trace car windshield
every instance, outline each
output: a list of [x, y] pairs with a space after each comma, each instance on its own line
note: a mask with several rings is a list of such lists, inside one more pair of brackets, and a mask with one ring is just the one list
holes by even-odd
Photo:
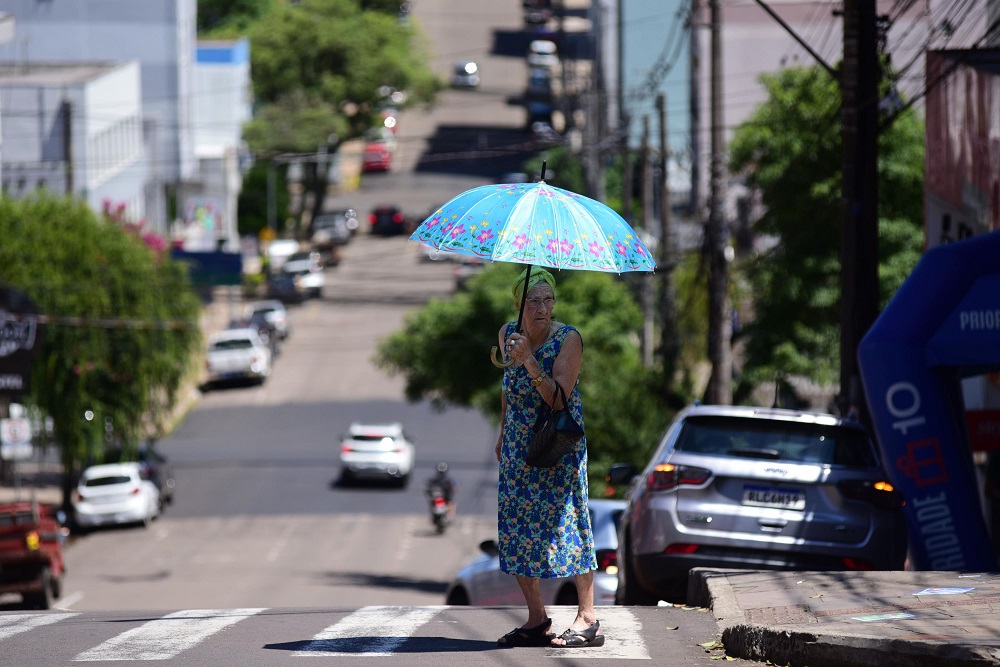
[[356, 435], [352, 435], [352, 439], [358, 441], [381, 441], [385, 439], [394, 440], [393, 436], [389, 435], [379, 435], [360, 434]]
[[123, 484], [130, 482], [130, 477], [126, 475], [110, 475], [112, 476], [98, 477], [92, 479], [86, 480], [84, 485], [87, 487], [96, 487], [112, 485]]
[[29, 513], [19, 513], [0, 515], [0, 526], [21, 525], [30, 525], [35, 523], [36, 519], [32, 513], [28, 512]]
[[878, 464], [869, 439], [857, 429], [825, 425], [731, 417], [688, 417], [673, 449], [679, 452], [803, 463], [836, 465], [871, 469]]
[[212, 347], [213, 350], [222, 350], [245, 349], [253, 347], [252, 341], [244, 338], [245, 339], [235, 339], [221, 340], [214, 343]]

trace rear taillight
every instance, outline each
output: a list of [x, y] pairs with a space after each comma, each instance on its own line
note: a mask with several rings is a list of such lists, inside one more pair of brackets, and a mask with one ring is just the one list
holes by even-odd
[[141, 490], [139, 486], [135, 487], [131, 490], [130, 495], [137, 495], [139, 494]]
[[437, 507], [445, 506], [447, 504], [445, 498], [442, 496], [436, 496], [433, 500], [433, 504]]
[[85, 499], [83, 495], [77, 490], [72, 491], [72, 500], [74, 503], [82, 501]]
[[681, 485], [701, 485], [712, 475], [710, 470], [688, 466], [678, 466], [668, 463], [664, 463], [656, 466], [648, 476], [646, 482], [646, 488], [650, 491], [656, 491], [669, 490]]
[[352, 449], [349, 445], [345, 444], [341, 444], [341, 450], [340, 448], [341, 454], [345, 454], [349, 453], [353, 450]]
[[404, 220], [404, 218], [402, 214], [398, 212], [392, 215], [392, 221], [397, 224], [402, 224]]
[[669, 545], [663, 552], [667, 554], [676, 554], [687, 555], [695, 553], [698, 549], [698, 545], [694, 544], [679, 543]]
[[865, 480], [845, 480], [838, 483], [838, 488], [846, 498], [868, 502], [882, 509], [896, 510], [901, 508], [906, 504], [902, 494], [895, 490], [891, 483], [884, 481], [873, 482]]
[[615, 550], [609, 549], [603, 549], [596, 552], [597, 566], [598, 570], [607, 572], [609, 574], [617, 574], [618, 570], [617, 563], [617, 554]]
[[871, 563], [865, 560], [846, 557], [842, 559], [842, 561], [846, 570], [861, 571], [870, 571], [874, 569]]
[[371, 225], [375, 225], [377, 221], [377, 217], [374, 213], [369, 215], [369, 222]]

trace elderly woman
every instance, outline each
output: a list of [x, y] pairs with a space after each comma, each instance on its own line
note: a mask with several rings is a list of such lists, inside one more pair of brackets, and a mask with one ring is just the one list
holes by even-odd
[[[514, 306], [520, 310], [522, 297], [525, 301], [521, 333], [516, 331], [516, 322], [509, 322], [499, 330], [499, 340], [514, 363], [506, 369], [502, 383], [502, 426], [495, 453], [500, 464], [498, 507], [498, 524], [501, 570], [516, 577], [528, 607], [528, 621], [497, 640], [500, 646], [546, 646], [571, 647], [600, 646], [605, 642], [593, 605], [593, 577], [596, 561], [588, 508], [587, 454], [585, 437], [552, 468], [530, 468], [525, 461], [533, 424], [544, 403], [557, 409], [563, 406], [556, 387], [561, 385], [573, 417], [582, 425], [583, 415], [578, 383], [583, 347], [581, 335], [574, 327], [552, 320], [555, 303], [555, 278], [546, 270], [533, 267], [526, 285], [523, 271], [513, 285]], [[539, 586], [540, 578], [575, 577], [579, 605], [575, 620], [559, 637], [550, 634], [551, 620], [547, 617]]]

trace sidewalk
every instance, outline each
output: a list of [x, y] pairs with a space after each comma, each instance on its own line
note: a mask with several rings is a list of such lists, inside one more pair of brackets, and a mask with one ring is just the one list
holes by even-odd
[[711, 608], [722, 634], [722, 640], [729, 656], [798, 667], [954, 667], [1000, 665], [1000, 574], [943, 572], [781, 572], [698, 569], [693, 570], [689, 582], [688, 603]]

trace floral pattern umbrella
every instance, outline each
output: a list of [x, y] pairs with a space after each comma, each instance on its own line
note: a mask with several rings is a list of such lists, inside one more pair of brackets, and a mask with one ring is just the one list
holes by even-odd
[[410, 237], [438, 250], [474, 256], [492, 261], [512, 262], [558, 269], [592, 270], [606, 272], [654, 271], [655, 263], [649, 251], [628, 223], [612, 209], [598, 201], [539, 181], [535, 183], [502, 184], [481, 186], [459, 194], [422, 222]]

